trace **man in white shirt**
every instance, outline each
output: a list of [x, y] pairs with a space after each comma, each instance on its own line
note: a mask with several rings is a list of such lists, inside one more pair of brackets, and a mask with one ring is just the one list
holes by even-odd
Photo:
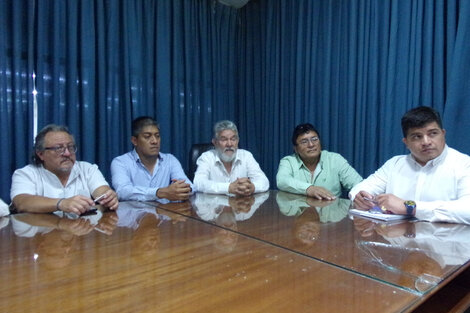
[[34, 150], [33, 163], [15, 171], [13, 175], [10, 195], [14, 206], [19, 211], [42, 213], [58, 211], [73, 213], [79, 215], [85, 212], [95, 205], [95, 201], [109, 209], [117, 209], [118, 205], [117, 194], [111, 189], [96, 165], [76, 160], [76, 154], [77, 148], [73, 137], [66, 127], [52, 124], [43, 128], [36, 136]]
[[354, 202], [355, 207], [362, 209], [370, 209], [375, 204], [397, 214], [406, 214], [422, 220], [470, 224], [470, 157], [447, 146], [445, 140], [445, 132], [438, 112], [428, 107], [417, 107], [407, 112], [402, 118], [403, 141], [411, 153], [407, 155], [394, 156], [373, 174], [353, 188], [349, 195]]
[[237, 127], [232, 121], [224, 120], [216, 123], [214, 127], [214, 135], [212, 141], [215, 148], [202, 154], [197, 161], [197, 169], [195, 174], [194, 183], [197, 191], [201, 192], [217, 194], [229, 194], [241, 196], [245, 196], [260, 192], [268, 191], [269, 187], [269, 181], [251, 153], [242, 149], [238, 149], [239, 140]]

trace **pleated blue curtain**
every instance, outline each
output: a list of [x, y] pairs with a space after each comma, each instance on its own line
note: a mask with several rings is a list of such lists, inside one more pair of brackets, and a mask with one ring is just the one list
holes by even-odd
[[[2, 138], [2, 147], [13, 147], [2, 153], [1, 165], [3, 181], [9, 181], [14, 170], [27, 164], [33, 142], [32, 73], [36, 73], [36, 80], [38, 112], [37, 121], [39, 129], [50, 123], [65, 124], [71, 129], [77, 142], [79, 159], [98, 164], [109, 180], [109, 164], [114, 157], [130, 150], [130, 125], [133, 118], [142, 115], [154, 116], [160, 123], [162, 136], [162, 152], [172, 152], [186, 166], [191, 143], [210, 141], [213, 121], [225, 118], [235, 118], [235, 43], [238, 11], [211, 0], [147, 0], [125, 1], [92, 0], [74, 1], [28, 0], [9, 0], [0, 2], [1, 21], [0, 34], [0, 92], [2, 128], [7, 131]], [[0, 186], [2, 198], [8, 201], [10, 184]]]
[[470, 66], [470, 1], [462, 1], [458, 2], [459, 8], [457, 17], [458, 23], [454, 26], [457, 30], [450, 49], [452, 62], [449, 62], [448, 66], [451, 74], [448, 80], [447, 99], [444, 111], [443, 121], [447, 130], [446, 136], [448, 144], [459, 149], [465, 153], [470, 154], [470, 141], [467, 136], [470, 130], [470, 76], [469, 72]]
[[[465, 135], [470, 119], [468, 107], [470, 76], [470, 5], [468, 1], [382, 0], [278, 0], [252, 0], [239, 11], [212, 0], [146, 0], [124, 1], [91, 0], [73, 1], [33, 0], [0, 0], [0, 118], [2, 127], [0, 165], [2, 181], [9, 183], [13, 170], [28, 163], [31, 151], [35, 119], [39, 128], [48, 123], [67, 124], [75, 135], [79, 147], [78, 158], [98, 164], [108, 178], [111, 158], [130, 150], [130, 121], [141, 114], [155, 116], [160, 123], [162, 134], [162, 151], [175, 154], [186, 169], [188, 151], [192, 143], [210, 141], [212, 124], [221, 119], [231, 119], [238, 123], [242, 147], [252, 151], [275, 188], [275, 176], [280, 158], [293, 152], [290, 138], [293, 127], [300, 122], [311, 122], [319, 128], [324, 148], [341, 153], [364, 175], [368, 175], [392, 155], [406, 152], [401, 140], [400, 119], [405, 110], [418, 105], [430, 105], [442, 112], [449, 144], [466, 153], [470, 153], [470, 144]], [[34, 119], [33, 72], [36, 76], [38, 116]], [[8, 202], [10, 184], [1, 184], [0, 196]]]
[[[292, 152], [291, 133], [296, 124], [310, 121], [319, 129], [324, 149], [341, 153], [362, 175], [367, 176], [393, 155], [405, 153], [400, 125], [401, 116], [410, 108], [420, 105], [432, 106], [443, 114], [449, 134], [462, 133], [470, 121], [470, 114], [466, 104], [469, 93], [469, 6], [467, 1], [402, 1], [360, 0], [314, 1], [309, 0], [285, 1], [251, 1], [241, 13], [242, 25], [238, 36], [239, 56], [238, 86], [241, 91], [239, 107], [248, 135], [248, 147], [256, 153], [273, 183], [280, 158]], [[448, 138], [449, 142], [466, 153], [470, 152], [468, 140]]]
[[0, 1], [0, 123], [1, 127], [0, 146], [0, 178], [2, 182], [0, 186], [0, 196], [3, 200], [8, 202], [11, 175], [13, 170], [29, 162], [30, 158], [29, 150], [33, 143], [33, 89], [33, 68], [32, 55], [33, 41], [32, 30], [34, 26], [33, 22], [32, 13], [27, 2], [20, 2]]

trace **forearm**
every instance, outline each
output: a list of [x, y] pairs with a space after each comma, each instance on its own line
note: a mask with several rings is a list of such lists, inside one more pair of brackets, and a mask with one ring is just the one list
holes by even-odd
[[263, 177], [256, 177], [252, 179], [251, 180], [251, 181], [255, 187], [255, 193], [259, 193], [267, 191], [269, 188], [269, 181], [263, 174]]
[[311, 183], [305, 180], [296, 179], [293, 167], [286, 159], [282, 159], [280, 163], [276, 177], [276, 181], [278, 189], [284, 191], [292, 193], [306, 195], [306, 191], [311, 185]]
[[13, 203], [16, 209], [20, 212], [43, 213], [48, 213], [53, 212], [59, 209], [57, 205], [61, 198], [51, 198], [40, 196], [24, 194], [20, 194], [13, 199]]
[[229, 193], [229, 189], [230, 183], [224, 183], [216, 182], [206, 179], [198, 177], [197, 176], [194, 180], [194, 185], [197, 191], [206, 193], [219, 194], [227, 194]]
[[302, 181], [297, 180], [291, 177], [284, 175], [279, 175], [278, 173], [277, 178], [277, 185], [278, 189], [284, 191], [297, 194], [305, 195], [307, 194], [307, 190], [311, 185], [310, 183]]
[[431, 222], [440, 222], [457, 223], [470, 224], [470, 197], [464, 198], [452, 201], [416, 201], [416, 212], [415, 216], [419, 219]]
[[125, 186], [121, 186], [118, 188], [116, 188], [116, 191], [120, 200], [143, 201], [151, 201], [156, 200], [156, 194], [158, 188], [148, 188], [140, 187], [129, 185]]

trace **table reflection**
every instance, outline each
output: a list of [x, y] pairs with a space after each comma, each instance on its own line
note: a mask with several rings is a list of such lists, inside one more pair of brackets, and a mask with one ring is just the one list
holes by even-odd
[[[131, 257], [136, 263], [147, 262], [157, 257], [161, 241], [160, 230], [163, 223], [171, 222], [175, 223], [186, 220], [186, 218], [171, 212], [160, 213], [157, 211], [157, 203], [153, 202], [145, 202], [129, 201], [120, 203], [117, 212], [118, 219], [117, 226], [120, 227], [129, 228], [133, 230], [131, 242]], [[166, 204], [171, 206], [171, 203], [163, 202], [158, 205]]]
[[351, 201], [347, 199], [338, 199], [329, 201], [325, 200], [319, 200], [309, 197], [296, 195], [281, 191], [276, 194], [276, 199], [280, 212], [287, 216], [296, 216], [292, 229], [294, 237], [299, 243], [309, 246], [313, 245], [316, 240], [321, 236], [321, 223], [337, 222], [342, 220], [347, 216]]
[[312, 208], [316, 210], [318, 215], [318, 219], [320, 223], [337, 222], [348, 216], [348, 211], [351, 204], [351, 200], [339, 198], [330, 201], [324, 200], [318, 200], [310, 197], [297, 195], [295, 194], [279, 191], [276, 195], [276, 199], [280, 212], [287, 216], [300, 216], [306, 211]]
[[192, 200], [193, 209], [200, 218], [206, 221], [216, 221], [221, 213], [227, 216], [222, 217], [223, 220], [232, 219], [228, 218], [227, 214], [233, 215], [233, 221], [243, 221], [249, 219], [254, 213], [269, 197], [269, 192], [264, 193], [260, 193], [244, 197], [232, 197], [224, 195], [209, 194], [203, 193], [196, 193]]
[[9, 217], [0, 217], [0, 230], [5, 227], [8, 226], [9, 222]]
[[192, 199], [192, 207], [197, 216], [203, 220], [212, 222], [219, 227], [213, 229], [214, 235], [214, 246], [218, 249], [225, 252], [230, 252], [234, 250], [237, 244], [239, 236], [237, 235], [238, 227], [237, 222], [246, 220], [252, 217], [254, 213], [269, 197], [269, 192], [242, 197], [232, 197], [224, 195], [207, 194], [203, 193], [197, 193]]
[[354, 217], [354, 224], [356, 229], [365, 240], [356, 240], [357, 247], [363, 252], [364, 260], [369, 263], [392, 272], [396, 272], [399, 276], [398, 285], [409, 286], [416, 291], [425, 292], [437, 285], [442, 279], [451, 274], [455, 267], [464, 264], [470, 257], [470, 227], [460, 224], [452, 224], [421, 222], [409, 222], [405, 221], [391, 224], [375, 222], [370, 220]]
[[[219, 249], [233, 250], [237, 244], [234, 233], [242, 234], [289, 250], [342, 268], [394, 286], [399, 286], [421, 294], [433, 290], [435, 286], [440, 286], [470, 259], [469, 247], [465, 240], [469, 234], [470, 226], [436, 223], [404, 221], [383, 223], [348, 215], [351, 201], [347, 199], [337, 199], [333, 201], [324, 201], [279, 191], [270, 191], [268, 199], [258, 206], [256, 199], [246, 198], [234, 205], [227, 196], [199, 194], [192, 196], [193, 211], [185, 215], [208, 221], [220, 227], [214, 229], [214, 243]], [[440, 248], [444, 239], [447, 246], [441, 252]]]
[[78, 237], [86, 235], [94, 230], [95, 226], [103, 215], [99, 210], [95, 218], [73, 218], [60, 212], [53, 214], [20, 214], [11, 216], [12, 229], [17, 236], [33, 238], [35, 250], [34, 253], [34, 258], [38, 263], [48, 269], [59, 269], [68, 266], [73, 260], [73, 253], [77, 248], [77, 241]]

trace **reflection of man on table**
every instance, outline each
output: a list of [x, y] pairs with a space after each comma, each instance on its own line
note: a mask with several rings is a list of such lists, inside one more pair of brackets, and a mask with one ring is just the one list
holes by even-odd
[[12, 229], [17, 236], [30, 238], [34, 237], [36, 260], [50, 269], [55, 269], [62, 268], [70, 264], [72, 260], [72, 251], [76, 248], [77, 238], [93, 231], [95, 225], [88, 220], [82, 218], [72, 219], [65, 217], [61, 217], [62, 211], [55, 214], [21, 214], [11, 215]]
[[[402, 283], [413, 278], [417, 279], [424, 274], [430, 284], [434, 284], [447, 275], [453, 266], [462, 266], [470, 257], [470, 243], [468, 239], [470, 235], [470, 227], [460, 224], [427, 223], [423, 222], [403, 222], [395, 224], [378, 223], [367, 219], [354, 218], [356, 228], [365, 240], [357, 242], [364, 249], [379, 258], [377, 263], [391, 266], [403, 272]], [[386, 242], [372, 240], [374, 232], [381, 236]]]
[[330, 223], [339, 222], [347, 216], [351, 201], [338, 198], [334, 200], [319, 200], [309, 197], [280, 191], [277, 193], [276, 200], [281, 213], [287, 216], [295, 216], [293, 231], [294, 237], [301, 243], [310, 247], [320, 236], [321, 228], [321, 223]]
[[197, 215], [202, 219], [208, 221], [214, 221], [221, 212], [221, 207], [230, 207], [232, 210], [236, 221], [242, 221], [250, 218], [254, 213], [269, 197], [269, 193], [261, 193], [245, 197], [230, 197], [225, 195], [221, 195], [200, 193], [196, 193], [192, 201], [193, 207]]
[[338, 222], [347, 216], [351, 201], [347, 199], [338, 198], [335, 200], [330, 201], [324, 200], [318, 200], [310, 197], [279, 191], [276, 196], [276, 200], [281, 213], [287, 216], [299, 216], [305, 211], [310, 208], [314, 208], [317, 212], [321, 223]]

